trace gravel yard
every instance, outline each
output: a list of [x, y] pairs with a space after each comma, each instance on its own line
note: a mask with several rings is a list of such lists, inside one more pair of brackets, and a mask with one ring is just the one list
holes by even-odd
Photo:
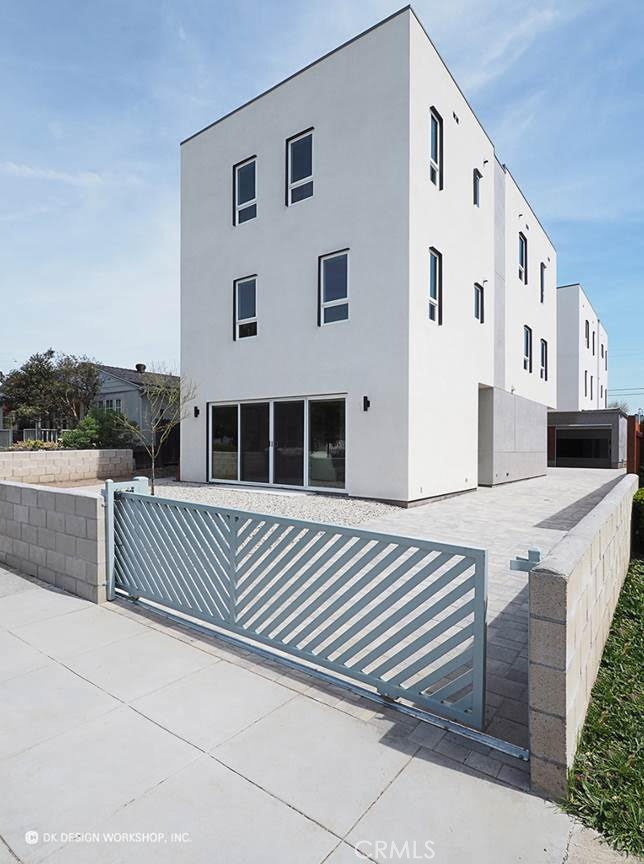
[[245, 489], [207, 484], [191, 483], [162, 479], [157, 481], [156, 496], [186, 500], [192, 502], [265, 514], [274, 514], [289, 518], [347, 526], [357, 526], [396, 512], [399, 508], [378, 502], [315, 493], [263, 490], [255, 488]]

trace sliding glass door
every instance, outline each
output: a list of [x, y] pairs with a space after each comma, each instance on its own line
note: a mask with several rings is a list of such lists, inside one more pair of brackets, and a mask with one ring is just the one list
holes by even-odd
[[345, 488], [345, 400], [341, 399], [309, 400], [309, 450], [308, 485], [313, 487]]
[[247, 482], [260, 483], [269, 483], [269, 402], [263, 403], [247, 403], [240, 406], [241, 433], [240, 460], [240, 479]]
[[287, 485], [300, 486], [304, 485], [304, 400], [299, 401], [277, 402], [273, 403], [273, 461], [273, 483], [280, 485]]
[[345, 398], [330, 398], [309, 398], [215, 405], [211, 406], [211, 480], [239, 482], [319, 489], [345, 489]]

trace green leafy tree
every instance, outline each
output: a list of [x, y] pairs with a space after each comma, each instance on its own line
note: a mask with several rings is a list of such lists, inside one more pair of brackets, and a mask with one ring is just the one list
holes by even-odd
[[[96, 420], [98, 431], [98, 437], [97, 444], [98, 448], [114, 449], [131, 447], [134, 443], [135, 437], [130, 429], [125, 428], [117, 412], [110, 410], [105, 410], [93, 408], [88, 414]], [[137, 424], [131, 423], [132, 427]]]
[[58, 354], [55, 359], [56, 392], [55, 397], [57, 407], [61, 414], [75, 425], [89, 412], [98, 394], [100, 383], [98, 370], [95, 363], [84, 356], [78, 357], [72, 355]]
[[91, 414], [82, 419], [75, 429], [65, 432], [59, 439], [59, 445], [66, 449], [92, 449], [97, 447], [99, 436], [99, 426], [96, 419]]

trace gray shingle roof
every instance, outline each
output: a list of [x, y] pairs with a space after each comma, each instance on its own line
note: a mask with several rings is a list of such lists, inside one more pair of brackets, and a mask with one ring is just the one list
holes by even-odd
[[[141, 373], [134, 369], [97, 364], [97, 369], [133, 384], [138, 385], [143, 384]], [[178, 385], [180, 379], [179, 376], [157, 373], [151, 369], [145, 372], [156, 375], [170, 383], [175, 383]]]

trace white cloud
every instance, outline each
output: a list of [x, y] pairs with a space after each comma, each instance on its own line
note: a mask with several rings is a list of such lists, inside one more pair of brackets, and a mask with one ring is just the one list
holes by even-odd
[[19, 178], [57, 182], [86, 189], [98, 187], [106, 184], [119, 185], [137, 185], [141, 182], [139, 178], [131, 174], [100, 173], [95, 171], [85, 171], [69, 172], [9, 161], [0, 162], [0, 173]]

